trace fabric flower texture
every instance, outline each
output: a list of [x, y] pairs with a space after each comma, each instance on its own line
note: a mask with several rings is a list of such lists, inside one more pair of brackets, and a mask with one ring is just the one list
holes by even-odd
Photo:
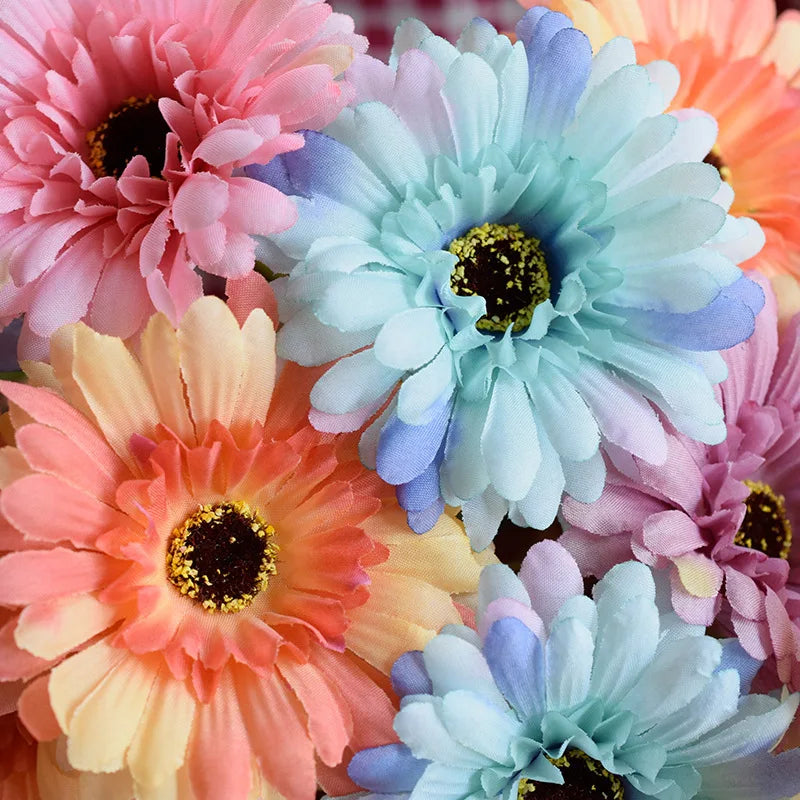
[[0, 323], [26, 313], [20, 348], [26, 358], [44, 357], [49, 337], [61, 324], [85, 319], [98, 331], [129, 338], [157, 308], [175, 322], [202, 290], [195, 267], [230, 278], [245, 276], [254, 266], [252, 234], [279, 231], [295, 222], [293, 205], [276, 191], [242, 175], [240, 167], [303, 146], [301, 129], [320, 127], [331, 120], [350, 96], [348, 88], [334, 79], [367, 44], [352, 32], [353, 21], [319, 0], [214, 0], [199, 5], [192, 0], [55, 0], [45, 3], [3, 3], [0, 15], [0, 204], [0, 286]]
[[[177, 333], [163, 314], [152, 317], [142, 336], [140, 361], [118, 339], [102, 336], [79, 324], [62, 329], [53, 340], [53, 372], [40, 368], [51, 389], [3, 383], [12, 408], [16, 446], [0, 449], [2, 548], [11, 552], [0, 560], [0, 603], [15, 613], [0, 632], [0, 681], [29, 681], [18, 702], [21, 719], [39, 741], [59, 739], [59, 769], [103, 774], [102, 797], [144, 800], [239, 800], [261, 797], [313, 800], [317, 785], [332, 782], [346, 751], [389, 739], [393, 712], [384, 675], [411, 641], [423, 646], [443, 625], [461, 621], [450, 593], [474, 592], [480, 572], [460, 524], [445, 516], [422, 541], [407, 530], [403, 512], [378, 479], [358, 462], [353, 436], [337, 439], [314, 431], [306, 420], [308, 383], [290, 365], [275, 386], [274, 329], [264, 313], [255, 309], [241, 327], [221, 300], [209, 297], [192, 304]], [[69, 796], [56, 785], [43, 800]]]
[[786, 728], [799, 702], [796, 694], [782, 702], [765, 695], [745, 695], [754, 665], [734, 639], [721, 643], [670, 614], [659, 614], [652, 575], [646, 566], [632, 561], [616, 567], [594, 588], [594, 600], [584, 597], [579, 569], [558, 544], [549, 541], [532, 547], [520, 573], [521, 581], [504, 564], [487, 567], [481, 579], [483, 609], [479, 636], [469, 628], [454, 628], [440, 634], [420, 652], [406, 654], [397, 661], [391, 677], [403, 700], [394, 725], [401, 742], [357, 753], [348, 770], [355, 781], [371, 792], [367, 797], [456, 800], [567, 800], [579, 798], [686, 800], [778, 800], [800, 790], [800, 750], [775, 756], [768, 752]]
[[655, 567], [669, 570], [674, 608], [686, 621], [709, 626], [717, 617], [737, 634], [746, 650], [758, 659], [770, 658], [775, 684], [785, 683], [800, 690], [800, 555], [791, 538], [800, 530], [800, 314], [779, 333], [775, 299], [766, 282], [767, 305], [757, 321], [754, 337], [725, 354], [731, 375], [720, 387], [729, 432], [724, 444], [708, 448], [676, 433], [668, 435], [668, 460], [656, 468], [637, 459], [610, 472], [607, 487], [599, 500], [590, 506], [566, 500], [562, 512], [568, 528], [560, 541], [575, 555], [584, 573], [601, 575], [618, 561], [633, 556]]
[[666, 457], [665, 438], [651, 401], [687, 434], [709, 443], [721, 441], [725, 430], [711, 384], [725, 376], [718, 352], [748, 337], [763, 300], [761, 291], [735, 265], [756, 252], [764, 241], [756, 223], [725, 214], [733, 196], [714, 168], [700, 162], [714, 144], [715, 123], [703, 115], [684, 120], [661, 114], [679, 84], [676, 70], [666, 63], [637, 67], [631, 42], [617, 39], [592, 60], [589, 42], [563, 15], [535, 8], [521, 20], [515, 45], [481, 19], [469, 24], [455, 48], [412, 19], [398, 29], [392, 67], [364, 57], [347, 72], [363, 102], [343, 112], [324, 134], [310, 134], [304, 149], [247, 172], [295, 195], [300, 214], [297, 226], [264, 242], [262, 259], [291, 274], [283, 298], [279, 354], [307, 366], [339, 359], [317, 382], [311, 394], [313, 425], [322, 430], [356, 430], [379, 410], [383, 411], [361, 437], [362, 459], [393, 485], [415, 531], [425, 531], [440, 514], [444, 502], [460, 507], [476, 550], [487, 546], [506, 512], [516, 524], [544, 528], [553, 521], [563, 490], [582, 501], [598, 497], [605, 478], [600, 446], [619, 447], [657, 464]]
[[[670, 2], [643, 0], [546, 0], [540, 4], [569, 14], [587, 33], [596, 49], [618, 34], [635, 40], [638, 60], [666, 59], [676, 65], [682, 76], [681, 87], [673, 103], [673, 108], [696, 107], [713, 115], [719, 123], [719, 137], [707, 161], [717, 166], [736, 192], [732, 212], [751, 215], [762, 224], [767, 240], [758, 268], [775, 274], [788, 272], [800, 277], [800, 11], [788, 10], [776, 18], [775, 0], [674, 0]], [[535, 4], [531, 0], [522, 1], [523, 7]]]

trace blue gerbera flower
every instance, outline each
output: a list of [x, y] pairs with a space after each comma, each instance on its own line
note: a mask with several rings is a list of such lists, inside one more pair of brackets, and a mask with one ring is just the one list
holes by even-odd
[[712, 386], [727, 374], [719, 352], [749, 337], [764, 296], [735, 264], [757, 252], [764, 240], [756, 222], [727, 215], [733, 193], [712, 165], [702, 163], [717, 135], [714, 121], [701, 113], [663, 114], [679, 83], [676, 69], [662, 61], [639, 67], [630, 40], [614, 39], [593, 58], [588, 39], [563, 15], [535, 7], [521, 19], [515, 45], [480, 18], [470, 24], [455, 47], [414, 19], [399, 27], [390, 66], [364, 57], [349, 72], [363, 102], [341, 114], [324, 134], [309, 133], [304, 148], [247, 171], [296, 198], [300, 219], [291, 230], [262, 241], [261, 259], [291, 273], [281, 301], [280, 355], [307, 366], [337, 360], [314, 385], [312, 422], [323, 431], [357, 430], [378, 414], [361, 439], [362, 459], [393, 486], [416, 531], [429, 529], [446, 503], [461, 507], [475, 549], [485, 548], [506, 513], [515, 523], [544, 529], [553, 519], [564, 491], [584, 503], [598, 498], [606, 478], [601, 448], [616, 457], [631, 453], [654, 464], [664, 462], [666, 446], [659, 409], [677, 429], [703, 442], [718, 443], [726, 432]]
[[800, 750], [773, 756], [769, 751], [788, 728], [799, 702], [797, 694], [781, 701], [765, 695], [744, 695], [758, 666], [734, 639], [722, 642], [704, 635], [704, 628], [685, 624], [674, 613], [660, 614], [652, 575], [648, 567], [632, 561], [615, 567], [595, 586], [594, 601], [578, 593], [581, 583], [579, 569], [558, 543], [546, 542], [533, 547], [518, 579], [502, 564], [485, 568], [481, 581], [480, 635], [466, 627], [450, 626], [420, 651], [409, 652], [396, 662], [391, 679], [402, 700], [394, 727], [402, 742], [361, 751], [349, 764], [350, 777], [376, 800], [536, 800], [586, 798], [613, 800], [778, 800], [800, 791]]

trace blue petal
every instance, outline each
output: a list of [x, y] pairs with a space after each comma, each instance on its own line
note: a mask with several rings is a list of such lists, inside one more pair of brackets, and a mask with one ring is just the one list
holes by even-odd
[[722, 655], [720, 663], [716, 671], [720, 672], [727, 669], [734, 669], [740, 675], [740, 692], [744, 695], [750, 693], [750, 686], [763, 662], [754, 658], [745, 651], [738, 639], [733, 638], [722, 641]]
[[439, 466], [440, 458], [436, 458], [426, 470], [412, 481], [398, 486], [397, 491], [397, 499], [402, 508], [410, 512], [423, 512], [433, 504], [440, 500], [439, 483]]
[[444, 511], [445, 503], [440, 497], [427, 508], [421, 511], [407, 513], [407, 521], [409, 526], [415, 533], [420, 534], [426, 533], [432, 529]]
[[764, 302], [763, 290], [753, 281], [743, 276], [730, 286], [723, 289], [709, 305], [697, 311], [686, 314], [629, 309], [622, 310], [632, 326], [644, 336], [684, 349], [701, 351], [727, 349], [738, 344], [751, 336], [755, 326], [755, 315], [762, 309]]
[[392, 485], [406, 484], [418, 477], [431, 465], [438, 452], [446, 431], [452, 406], [448, 397], [440, 399], [433, 407], [430, 419], [425, 425], [409, 425], [402, 422], [396, 415], [392, 417], [382, 431], [379, 439], [376, 463], [377, 472], [383, 480]]
[[392, 686], [396, 694], [401, 697], [418, 694], [432, 694], [433, 686], [424, 664], [423, 651], [415, 650], [403, 654], [395, 662], [391, 671], [391, 678]]
[[348, 774], [355, 783], [362, 787], [375, 792], [388, 793], [411, 791], [430, 762], [415, 758], [407, 746], [402, 744], [390, 744], [364, 750], [355, 754], [348, 767]]
[[484, 643], [483, 652], [497, 686], [523, 719], [529, 718], [544, 711], [544, 660], [542, 646], [537, 636], [521, 621], [515, 618], [509, 617], [496, 621], [491, 627]]

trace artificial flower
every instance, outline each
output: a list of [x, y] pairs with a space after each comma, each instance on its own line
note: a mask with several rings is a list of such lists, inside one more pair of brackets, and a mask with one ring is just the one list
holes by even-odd
[[302, 129], [326, 125], [350, 97], [348, 88], [334, 80], [366, 42], [352, 33], [353, 21], [320, 0], [212, 0], [199, 5], [191, 0], [49, 0], [45, 2], [3, 3], [0, 12], [0, 239], [0, 323], [26, 313], [20, 348], [26, 358], [44, 358], [49, 337], [60, 325], [84, 319], [99, 331], [126, 338], [137, 332], [156, 308], [175, 321], [202, 292], [201, 280], [194, 267], [228, 277], [241, 277], [254, 268], [253, 245], [249, 235], [285, 229], [296, 219], [292, 204], [278, 192], [241, 174], [242, 165], [302, 147]]
[[793, 538], [800, 529], [800, 335], [800, 315], [779, 331], [775, 298], [766, 281], [767, 305], [758, 318], [753, 338], [725, 353], [730, 375], [719, 387], [727, 423], [727, 440], [710, 448], [673, 431], [668, 437], [668, 460], [656, 467], [635, 458], [622, 461], [610, 469], [606, 488], [597, 503], [586, 505], [567, 499], [562, 507], [566, 529], [561, 541], [575, 556], [585, 574], [603, 575], [614, 563], [634, 557], [656, 568], [668, 570], [673, 606], [685, 621], [706, 626], [717, 620], [736, 633], [745, 649], [757, 659], [769, 659], [778, 687], [782, 682], [800, 690], [800, 550]]
[[707, 160], [716, 165], [735, 191], [732, 213], [750, 215], [761, 223], [767, 239], [757, 267], [771, 274], [792, 273], [800, 277], [800, 10], [787, 10], [776, 19], [775, 0], [544, 0], [521, 0], [523, 6], [543, 5], [568, 14], [588, 34], [596, 50], [617, 34], [633, 39], [640, 63], [663, 58], [676, 65], [681, 75], [681, 86], [671, 106], [676, 109], [694, 107], [712, 114], [719, 122], [719, 136]]
[[798, 704], [797, 694], [780, 701], [766, 695], [744, 695], [756, 665], [733, 639], [723, 643], [680, 621], [673, 613], [660, 613], [651, 570], [636, 561], [616, 566], [593, 590], [594, 601], [584, 596], [579, 568], [558, 543], [544, 542], [531, 548], [518, 578], [505, 565], [487, 566], [481, 578], [480, 635], [463, 626], [443, 631], [421, 651], [405, 654], [391, 673], [395, 689], [403, 698], [394, 726], [401, 742], [359, 752], [348, 767], [353, 780], [371, 792], [367, 797], [451, 800], [569, 800], [573, 798], [688, 800], [778, 800], [800, 789], [800, 751], [775, 756], [768, 752], [786, 728]]
[[374, 473], [359, 464], [354, 439], [317, 433], [307, 422], [309, 381], [290, 365], [275, 384], [274, 328], [262, 309], [253, 310], [240, 324], [220, 298], [206, 297], [193, 303], [176, 331], [163, 314], [153, 316], [142, 335], [138, 358], [119, 339], [101, 335], [80, 323], [62, 328], [51, 341], [52, 367], [34, 364], [27, 369], [45, 388], [3, 383], [10, 405], [16, 445], [0, 448], [0, 548], [10, 552], [0, 560], [0, 604], [15, 612], [0, 632], [2, 680], [30, 680], [18, 702], [21, 719], [39, 740], [57, 739], [63, 769], [103, 774], [104, 798], [236, 800], [260, 796], [312, 800], [318, 781], [326, 786], [348, 749], [386, 738], [393, 712], [384, 675], [412, 641], [422, 646], [445, 624], [461, 620], [450, 594], [475, 591], [479, 570], [460, 523], [445, 515], [422, 541], [408, 531], [402, 510]]
[[713, 144], [717, 126], [704, 114], [682, 119], [661, 113], [679, 85], [676, 70], [664, 62], [637, 67], [631, 42], [618, 38], [592, 59], [589, 41], [566, 17], [539, 7], [523, 16], [515, 45], [480, 18], [470, 24], [455, 47], [412, 19], [399, 26], [390, 67], [364, 56], [348, 72], [362, 102], [345, 110], [324, 133], [309, 135], [305, 149], [246, 171], [295, 196], [300, 218], [291, 230], [263, 240], [261, 257], [275, 268], [291, 272], [283, 296], [279, 354], [306, 366], [338, 360], [314, 385], [311, 422], [321, 430], [356, 430], [381, 410], [361, 439], [362, 460], [395, 486], [413, 530], [425, 531], [440, 514], [444, 502], [462, 509], [475, 549], [485, 548], [506, 513], [517, 524], [544, 529], [554, 519], [563, 491], [583, 501], [598, 497], [605, 479], [601, 448], [607, 441], [657, 464], [666, 457], [666, 440], [651, 401], [682, 431], [704, 442], [719, 442], [726, 431], [711, 385], [725, 376], [719, 351], [750, 336], [762, 292], [735, 265], [760, 249], [763, 234], [752, 220], [726, 215], [733, 193], [704, 158]]
[[0, 800], [40, 800], [36, 777], [36, 762], [37, 752], [36, 743], [23, 727], [16, 713], [5, 713], [0, 716]]

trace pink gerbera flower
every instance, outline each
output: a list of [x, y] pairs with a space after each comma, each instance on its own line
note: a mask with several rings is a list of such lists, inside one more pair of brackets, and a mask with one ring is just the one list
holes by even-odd
[[276, 190], [244, 176], [239, 168], [303, 146], [301, 129], [321, 127], [333, 119], [350, 95], [336, 78], [367, 43], [353, 32], [352, 20], [320, 0], [210, 0], [45, 0], [3, 3], [0, 18], [0, 259], [4, 273], [0, 278], [0, 323], [26, 313], [20, 348], [25, 357], [44, 357], [49, 337], [61, 324], [84, 319], [99, 331], [126, 338], [138, 331], [155, 307], [175, 322], [202, 290], [195, 266], [224, 277], [241, 277], [254, 267], [254, 246], [248, 234], [266, 234], [289, 228], [296, 216], [291, 202]]
[[585, 574], [603, 575], [610, 567], [633, 556], [652, 566], [669, 570], [674, 608], [687, 622], [706, 625], [717, 621], [737, 634], [746, 650], [757, 659], [769, 659], [778, 682], [800, 689], [800, 549], [791, 539], [800, 529], [800, 314], [779, 333], [775, 299], [766, 281], [762, 281], [768, 300], [750, 340], [724, 353], [730, 372], [720, 388], [728, 429], [727, 441], [711, 448], [676, 433], [668, 437], [669, 455], [664, 465], [656, 467], [638, 459], [617, 459], [616, 469], [610, 469], [608, 485], [598, 502], [587, 506], [567, 498], [562, 515], [570, 526], [560, 540], [575, 556]]
[[391, 740], [393, 713], [385, 676], [400, 653], [423, 646], [443, 625], [461, 620], [450, 594], [475, 591], [479, 570], [460, 523], [446, 516], [422, 539], [409, 532], [391, 491], [357, 461], [356, 438], [322, 435], [307, 424], [309, 378], [288, 366], [275, 386], [274, 330], [263, 310], [252, 311], [241, 328], [222, 300], [208, 296], [191, 305], [177, 332], [163, 315], [153, 316], [142, 335], [139, 359], [119, 339], [99, 335], [80, 323], [60, 331], [52, 340], [52, 367], [35, 370], [50, 389], [5, 383], [17, 445], [0, 449], [0, 548], [11, 552], [0, 560], [0, 602], [15, 613], [0, 632], [2, 680], [30, 680], [18, 703], [22, 719], [39, 740], [60, 737], [61, 769], [104, 774], [104, 798], [239, 800], [259, 796], [311, 800], [319, 783], [328, 788], [348, 787], [335, 770], [349, 751]]

